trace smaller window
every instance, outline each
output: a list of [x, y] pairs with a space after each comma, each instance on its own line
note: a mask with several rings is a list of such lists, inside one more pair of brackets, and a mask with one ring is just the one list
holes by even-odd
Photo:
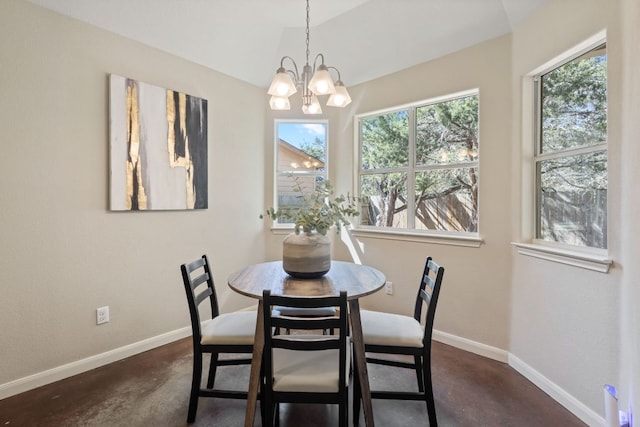
[[[327, 121], [275, 121], [276, 179], [274, 209], [293, 208], [301, 204], [302, 200], [302, 195], [313, 192], [317, 182], [327, 181]], [[293, 222], [280, 218], [277, 222], [288, 224]]]
[[538, 76], [535, 80], [537, 125], [535, 165], [536, 177], [536, 239], [576, 246], [607, 249], [607, 187], [608, 183], [607, 160], [607, 66], [606, 44], [602, 44]]

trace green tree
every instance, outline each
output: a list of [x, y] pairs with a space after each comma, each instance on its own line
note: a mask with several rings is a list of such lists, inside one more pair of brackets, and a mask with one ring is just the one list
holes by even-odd
[[[588, 54], [583, 57], [570, 62], [546, 74], [541, 78], [542, 100], [541, 112], [542, 130], [541, 147], [542, 153], [547, 153], [593, 145], [606, 141], [607, 125], [606, 54]], [[563, 161], [543, 162], [541, 171], [544, 176], [544, 185], [548, 190], [559, 191], [571, 191], [584, 188], [603, 189], [607, 188], [606, 159], [599, 155], [578, 155], [566, 157]]]
[[[460, 231], [477, 231], [478, 182], [477, 168], [466, 164], [477, 161], [478, 155], [478, 96], [471, 96], [417, 108], [416, 159], [417, 166], [452, 165], [456, 164], [461, 167], [440, 169], [419, 173], [416, 177], [416, 218], [429, 228]], [[441, 218], [434, 224], [430, 201], [447, 200], [447, 210], [445, 224]]]
[[605, 248], [607, 243], [607, 152], [606, 145], [599, 145], [607, 142], [607, 100], [606, 47], [603, 45], [541, 76], [540, 130], [540, 155], [552, 154], [552, 157], [540, 159], [537, 163], [538, 188], [538, 237], [546, 240], [592, 247]]
[[[477, 168], [465, 164], [477, 161], [478, 147], [478, 96], [471, 96], [416, 108], [415, 187], [413, 196], [416, 208], [415, 217], [424, 226], [418, 228], [470, 231], [477, 231]], [[377, 170], [381, 173], [361, 174], [361, 193], [370, 199], [369, 214], [371, 224], [388, 227], [396, 226], [397, 215], [407, 210], [408, 204], [407, 172], [409, 164], [409, 110], [404, 110], [366, 119], [361, 122], [362, 142], [361, 146], [362, 170]]]
[[[362, 167], [365, 170], [404, 167], [408, 165], [408, 112], [404, 110], [363, 120], [361, 129], [362, 135], [361, 153]], [[368, 197], [370, 201], [369, 217], [376, 217], [369, 220], [377, 225], [389, 227], [393, 226], [394, 217], [399, 212], [406, 209], [406, 171], [397, 173], [381, 173], [362, 176], [361, 184], [361, 194]]]
[[313, 157], [324, 162], [326, 161], [326, 157], [325, 146], [324, 142], [319, 138], [315, 137], [314, 141], [311, 142], [305, 139], [300, 146], [300, 150], [304, 151], [304, 152]]

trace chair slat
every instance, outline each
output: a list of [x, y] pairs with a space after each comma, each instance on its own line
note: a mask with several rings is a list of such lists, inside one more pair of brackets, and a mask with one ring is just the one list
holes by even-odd
[[340, 319], [336, 317], [328, 318], [329, 317], [319, 318], [291, 317], [277, 317], [275, 316], [271, 318], [272, 326], [277, 328], [311, 330], [323, 330], [340, 327]]
[[184, 265], [189, 273], [196, 270], [196, 269], [201, 268], [205, 265], [205, 261], [204, 258], [200, 258], [190, 263]]
[[203, 274], [191, 279], [191, 289], [194, 290], [199, 286], [204, 283], [208, 281], [210, 277], [208, 273]]
[[204, 300], [209, 298], [213, 293], [213, 291], [209, 288], [206, 289], [195, 296], [195, 301], [197, 307], [203, 300]]
[[307, 339], [303, 340], [298, 340], [288, 337], [296, 337], [288, 334], [286, 339], [274, 337], [272, 341], [272, 347], [292, 350], [311, 351], [315, 351], [336, 349], [340, 349], [340, 342], [338, 338], [334, 336], [320, 335], [318, 337], [333, 337], [333, 339], [325, 339], [311, 340]]

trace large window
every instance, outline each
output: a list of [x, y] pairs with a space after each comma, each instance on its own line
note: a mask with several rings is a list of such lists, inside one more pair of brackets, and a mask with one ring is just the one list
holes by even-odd
[[603, 249], [607, 247], [607, 65], [606, 46], [602, 44], [539, 75], [534, 80], [536, 112], [536, 150], [535, 155], [536, 187], [536, 239], [568, 245]]
[[[294, 208], [302, 203], [302, 195], [314, 191], [316, 184], [327, 179], [327, 121], [284, 121], [276, 120], [275, 125], [276, 179], [275, 185], [276, 189], [275, 209], [281, 209]], [[278, 219], [278, 223], [291, 223], [285, 219]]]
[[360, 219], [361, 226], [414, 230], [465, 233], [478, 233], [478, 97], [477, 90], [436, 100], [424, 102], [400, 109], [358, 117], [359, 137], [359, 195], [365, 198]]

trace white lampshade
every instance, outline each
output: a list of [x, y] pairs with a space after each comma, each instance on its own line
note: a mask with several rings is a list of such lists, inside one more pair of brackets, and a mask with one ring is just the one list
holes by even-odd
[[297, 92], [296, 87], [290, 75], [286, 71], [283, 67], [278, 69], [276, 74], [273, 79], [269, 89], [268, 94], [278, 97], [288, 97]]
[[271, 96], [270, 103], [269, 103], [272, 110], [290, 110], [290, 102], [288, 97]]
[[331, 95], [327, 101], [327, 106], [340, 107], [344, 107], [352, 101], [350, 96], [345, 86], [341, 81], [337, 81], [335, 85], [335, 93]]
[[311, 95], [311, 103], [307, 105], [303, 105], [302, 109], [304, 114], [321, 114], [322, 110], [318, 99], [315, 95]]
[[308, 88], [316, 95], [320, 95], [333, 94], [335, 90], [334, 84], [330, 74], [327, 68], [324, 64], [321, 64], [315, 72], [311, 80], [308, 85]]

